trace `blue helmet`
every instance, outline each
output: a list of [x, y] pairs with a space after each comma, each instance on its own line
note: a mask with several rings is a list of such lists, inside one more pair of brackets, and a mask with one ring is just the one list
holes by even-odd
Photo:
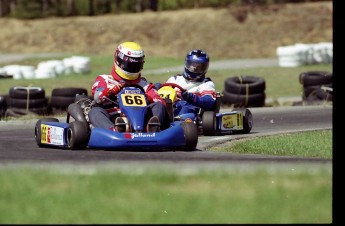
[[194, 50], [193, 50], [188, 53], [185, 59], [185, 70], [183, 74], [184, 77], [189, 80], [194, 81], [203, 81], [204, 79], [209, 66], [209, 57], [205, 51], [198, 49]]

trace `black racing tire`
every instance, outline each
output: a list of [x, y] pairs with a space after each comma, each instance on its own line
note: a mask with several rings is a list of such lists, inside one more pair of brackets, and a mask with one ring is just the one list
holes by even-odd
[[86, 89], [84, 88], [77, 88], [69, 87], [67, 88], [54, 88], [52, 91], [52, 92], [51, 96], [55, 96], [70, 97], [74, 97], [78, 94], [83, 94], [88, 95], [88, 93]]
[[263, 78], [247, 75], [249, 76], [238, 76], [230, 77], [225, 80], [225, 90], [231, 93], [238, 94], [251, 94], [262, 93], [265, 91], [266, 85], [265, 81]]
[[332, 88], [333, 86], [333, 84], [331, 83], [329, 84], [317, 85], [307, 86], [303, 86], [303, 96], [302, 94], [303, 98], [304, 98], [308, 97], [312, 92], [317, 90], [323, 87], [325, 87]]
[[303, 97], [305, 97], [309, 96], [312, 92], [321, 87], [320, 85], [314, 85], [310, 86], [303, 86]]
[[322, 101], [322, 100], [317, 94], [317, 90], [315, 90], [312, 92], [305, 98], [303, 100], [307, 102], [315, 102]]
[[17, 108], [27, 108], [27, 104], [28, 104], [28, 108], [40, 108], [47, 107], [48, 103], [48, 98], [32, 99], [26, 100], [28, 99], [23, 99], [9, 98], [9, 106]]
[[327, 101], [332, 101], [333, 97], [333, 96], [332, 92], [330, 92], [323, 90], [320, 86], [320, 88], [316, 90], [316, 95], [319, 99]]
[[233, 110], [241, 112], [243, 113], [243, 130], [241, 131], [236, 131], [233, 133], [240, 134], [246, 134], [250, 133], [251, 130], [253, 125], [253, 119], [252, 114], [250, 110], [245, 108], [238, 108]]
[[299, 82], [304, 86], [311, 86], [327, 84], [333, 83], [333, 74], [325, 71], [307, 71], [309, 72], [304, 72], [299, 75]]
[[196, 125], [192, 122], [183, 122], [182, 121], [181, 126], [183, 129], [186, 142], [185, 146], [181, 149], [184, 151], [194, 151], [196, 148], [198, 141], [198, 130]]
[[44, 107], [40, 108], [29, 108], [29, 111], [39, 115], [47, 115], [51, 114], [51, 109], [48, 107]]
[[18, 116], [18, 114], [22, 116], [25, 115], [32, 113], [34, 114], [46, 116], [50, 115], [51, 111], [50, 111], [49, 107], [35, 108], [28, 108], [28, 112], [26, 109], [27, 108], [20, 108], [10, 107], [6, 109], [8, 116]]
[[7, 105], [6, 101], [5, 96], [1, 96], [0, 94], [0, 121], [3, 116], [4, 116], [7, 109]]
[[204, 111], [202, 115], [202, 123], [203, 135], [206, 136], [214, 136], [216, 133], [216, 113], [213, 111]]
[[43, 119], [39, 119], [36, 123], [35, 128], [35, 139], [38, 146], [41, 147], [45, 146], [46, 145], [42, 144], [41, 139], [41, 126], [42, 122], [58, 122], [60, 121], [56, 118], [41, 118]]
[[50, 103], [51, 107], [61, 109], [67, 109], [67, 108], [70, 104], [74, 103], [76, 97], [74, 96], [51, 96]]
[[73, 121], [69, 123], [69, 128], [67, 129], [67, 133], [66, 135], [68, 148], [69, 148], [72, 150], [81, 150], [85, 149], [88, 143], [89, 137], [88, 131], [83, 122], [77, 121]]
[[45, 98], [45, 90], [41, 88], [33, 88], [27, 87], [27, 89], [19, 87], [11, 87], [9, 91], [9, 95], [11, 98], [22, 99], [27, 99], [29, 94], [29, 99], [41, 99]]
[[250, 94], [248, 95], [240, 94], [236, 94], [228, 92], [225, 89], [223, 92], [222, 103], [225, 104], [233, 105], [237, 107], [263, 107], [265, 104], [265, 100], [266, 96], [265, 93]]

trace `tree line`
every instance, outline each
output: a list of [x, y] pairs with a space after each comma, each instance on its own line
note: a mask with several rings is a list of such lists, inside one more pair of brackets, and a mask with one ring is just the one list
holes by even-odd
[[256, 5], [279, 4], [291, 2], [291, 3], [323, 1], [321, 0], [0, 0], [0, 17], [9, 17], [21, 19], [32, 19], [50, 17], [86, 16], [92, 16], [106, 14], [133, 13], [139, 13], [147, 10], [156, 11], [173, 10], [193, 8], [212, 7], [227, 7], [231, 5]]

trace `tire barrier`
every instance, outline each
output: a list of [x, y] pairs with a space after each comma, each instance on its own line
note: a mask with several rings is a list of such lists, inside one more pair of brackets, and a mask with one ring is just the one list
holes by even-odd
[[45, 90], [39, 87], [26, 87], [16, 86], [10, 88], [8, 96], [5, 97], [6, 107], [6, 111], [4, 116], [15, 116], [13, 117], [21, 116], [26, 114], [31, 113], [42, 115], [46, 115], [50, 113], [50, 108], [48, 104], [48, 99], [45, 95]]
[[266, 83], [264, 79], [259, 77], [247, 75], [248, 76], [236, 76], [227, 78], [224, 83], [224, 89], [222, 93], [223, 94], [222, 101], [223, 104], [232, 105], [235, 107], [261, 107], [265, 105], [266, 94], [265, 93]]
[[304, 72], [299, 75], [299, 81], [302, 86], [303, 86], [302, 99], [304, 101], [310, 102], [317, 101], [332, 101], [333, 89], [333, 74], [325, 71], [306, 71], [308, 72]]
[[83, 88], [68, 87], [66, 88], [56, 88], [52, 90], [51, 98], [50, 101], [50, 105], [52, 108], [53, 113], [57, 113], [64, 112], [66, 111], [68, 106], [75, 101], [76, 96], [81, 94], [88, 95], [87, 89]]

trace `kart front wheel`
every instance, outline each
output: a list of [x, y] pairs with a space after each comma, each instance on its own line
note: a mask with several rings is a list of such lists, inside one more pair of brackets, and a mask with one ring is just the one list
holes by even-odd
[[41, 138], [42, 133], [41, 126], [42, 122], [58, 122], [60, 121], [56, 118], [41, 118], [43, 119], [39, 119], [36, 123], [35, 128], [35, 139], [38, 146], [40, 147], [45, 146], [42, 143], [41, 139], [42, 137]]
[[68, 148], [70, 148], [72, 150], [80, 150], [85, 149], [88, 143], [89, 138], [88, 133], [88, 131], [84, 123], [79, 121], [73, 121], [69, 124], [69, 128], [67, 130], [67, 142]]
[[216, 116], [214, 111], [205, 111], [202, 116], [202, 124], [203, 134], [206, 136], [214, 136], [216, 132]]
[[197, 126], [192, 122], [183, 122], [182, 121], [181, 126], [183, 129], [186, 142], [185, 146], [183, 148], [184, 151], [194, 151], [196, 148], [198, 141], [198, 133]]

